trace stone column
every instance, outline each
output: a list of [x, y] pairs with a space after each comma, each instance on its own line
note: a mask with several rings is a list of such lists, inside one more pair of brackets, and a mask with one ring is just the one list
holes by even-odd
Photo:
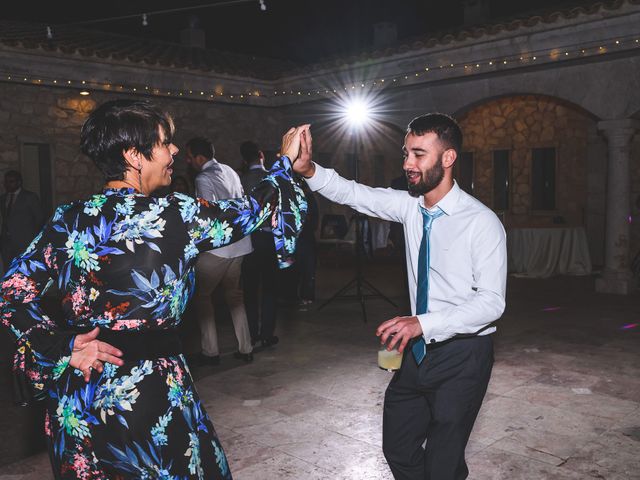
[[608, 141], [608, 156], [606, 205], [605, 252], [605, 263], [602, 275], [596, 282], [596, 291], [603, 293], [630, 294], [635, 288], [635, 283], [629, 267], [630, 234], [629, 230], [630, 200], [630, 153], [631, 139], [640, 127], [640, 122], [630, 119], [600, 121], [597, 126], [605, 135]]

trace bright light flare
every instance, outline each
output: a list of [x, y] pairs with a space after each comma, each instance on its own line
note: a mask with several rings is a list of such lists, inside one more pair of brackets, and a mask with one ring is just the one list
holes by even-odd
[[353, 98], [346, 103], [344, 110], [344, 116], [349, 124], [355, 127], [361, 127], [370, 122], [371, 118], [370, 106], [368, 104], [363, 98]]

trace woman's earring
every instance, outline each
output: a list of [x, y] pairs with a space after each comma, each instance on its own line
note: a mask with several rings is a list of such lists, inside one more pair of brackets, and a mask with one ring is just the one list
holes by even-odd
[[141, 176], [142, 166], [140, 160], [138, 163], [138, 175], [139, 183], [140, 193], [144, 193], [142, 187], [142, 174]]

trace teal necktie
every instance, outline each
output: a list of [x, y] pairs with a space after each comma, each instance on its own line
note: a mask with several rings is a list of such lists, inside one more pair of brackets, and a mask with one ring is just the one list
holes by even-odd
[[[433, 221], [445, 213], [438, 206], [438, 210], [432, 213], [420, 206], [420, 209], [423, 216], [423, 234], [420, 246], [418, 262], [418, 276], [416, 300], [416, 315], [427, 313], [428, 305], [429, 283], [430, 245], [429, 238]], [[423, 336], [421, 336], [412, 344], [412, 352], [417, 364], [420, 365], [426, 356], [426, 344]]]

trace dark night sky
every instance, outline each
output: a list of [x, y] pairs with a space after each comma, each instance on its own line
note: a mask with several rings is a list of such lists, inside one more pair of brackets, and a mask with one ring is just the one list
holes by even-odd
[[[206, 30], [207, 47], [225, 51], [288, 59], [304, 63], [318, 60], [332, 56], [358, 52], [372, 45], [372, 24], [382, 21], [391, 21], [397, 24], [399, 40], [460, 26], [463, 22], [462, 0], [265, 0], [267, 12], [260, 11], [258, 0], [224, 6], [209, 7], [187, 12], [150, 15], [148, 27], [141, 26], [141, 18], [113, 21], [91, 25], [87, 28], [161, 39], [172, 42], [179, 42], [179, 31], [189, 24], [190, 17], [195, 17], [201, 28]], [[148, 1], [114, 0], [107, 2], [78, 1], [74, 0], [36, 2], [9, 0], [3, 5], [0, 18], [57, 24], [68, 23], [199, 5], [212, 5], [213, 0], [189, 0], [169, 2], [165, 0]], [[491, 18], [497, 19], [521, 13], [590, 2], [574, 0], [490, 0]]]

